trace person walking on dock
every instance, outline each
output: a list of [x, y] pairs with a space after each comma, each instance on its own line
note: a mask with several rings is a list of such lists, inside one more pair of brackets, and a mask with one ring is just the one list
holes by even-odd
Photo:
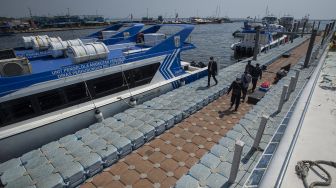
[[246, 97], [247, 92], [249, 87], [249, 85], [251, 82], [252, 77], [251, 76], [246, 70], [242, 75], [241, 77], [242, 87], [242, 102], [244, 102]]
[[210, 57], [210, 60], [208, 64], [208, 83], [207, 87], [210, 87], [210, 80], [211, 76], [212, 76], [215, 82], [215, 86], [216, 84], [217, 86], [218, 82], [215, 76], [216, 76], [217, 72], [217, 62], [213, 60], [215, 59], [212, 57]]
[[253, 72], [254, 67], [255, 66], [251, 65], [251, 60], [248, 60], [248, 62], [245, 67], [245, 72], [248, 72], [246, 73], [251, 74], [252, 70]]
[[251, 73], [252, 78], [252, 82], [253, 88], [252, 86], [252, 91], [253, 93], [256, 88], [256, 84], [257, 86], [258, 79], [262, 79], [262, 71], [258, 63], [257, 63], [255, 68], [253, 69]]
[[235, 103], [235, 110], [233, 111], [237, 111], [240, 103], [240, 101], [242, 90], [242, 85], [241, 78], [239, 77], [237, 77], [235, 81], [232, 82], [229, 89], [227, 93], [228, 96], [232, 89], [231, 101], [231, 105], [229, 109], [231, 109]]

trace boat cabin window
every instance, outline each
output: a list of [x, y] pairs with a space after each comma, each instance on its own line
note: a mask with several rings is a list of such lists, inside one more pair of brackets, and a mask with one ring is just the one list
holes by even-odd
[[94, 96], [98, 95], [96, 98], [108, 95], [109, 94], [118, 92], [123, 85], [122, 73], [116, 73], [111, 75], [110, 75], [94, 79], [87, 82], [89, 87], [92, 92], [91, 94]]
[[65, 87], [64, 91], [68, 102], [82, 101], [89, 98], [89, 95], [86, 88], [84, 83], [77, 83], [79, 84], [75, 84], [68, 86]]
[[[89, 100], [91, 94], [93, 98], [98, 98], [122, 91], [127, 90], [128, 89], [127, 85], [132, 88], [150, 83], [158, 69], [161, 63], [153, 63], [155, 64], [148, 65], [125, 71], [124, 73], [126, 80], [121, 72], [109, 75], [86, 81], [88, 89], [84, 82], [74, 84], [60, 88], [41, 93], [40, 93], [6, 102], [0, 103], [0, 127], [44, 114], [81, 103]], [[90, 91], [89, 95], [88, 91]]]
[[61, 92], [58, 91], [60, 90], [50, 90], [52, 91], [45, 92], [41, 94], [37, 94], [39, 95], [37, 97], [40, 108], [43, 111], [48, 111], [61, 106], [65, 103], [63, 96], [62, 97]]
[[18, 121], [19, 120], [26, 119], [33, 116], [34, 112], [34, 109], [32, 103], [29, 98], [25, 97], [26, 98], [22, 98], [0, 104], [0, 127], [7, 123], [8, 122], [10, 122], [14, 120]]

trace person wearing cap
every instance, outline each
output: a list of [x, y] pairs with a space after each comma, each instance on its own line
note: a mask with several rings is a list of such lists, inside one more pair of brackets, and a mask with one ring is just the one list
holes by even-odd
[[252, 86], [252, 91], [253, 93], [255, 89], [259, 78], [261, 81], [262, 77], [262, 71], [258, 63], [257, 62], [256, 66], [251, 73], [252, 78], [252, 82], [253, 88]]
[[231, 109], [235, 103], [235, 110], [233, 111], [237, 111], [240, 103], [240, 100], [243, 86], [242, 85], [241, 79], [238, 75], [236, 79], [237, 80], [234, 80], [231, 84], [227, 93], [228, 96], [232, 89], [231, 101], [231, 105], [229, 109]]
[[210, 80], [211, 76], [212, 76], [215, 82], [215, 86], [216, 84], [217, 86], [218, 82], [215, 76], [216, 76], [217, 72], [217, 64], [213, 57], [210, 57], [210, 60], [208, 64], [208, 83], [207, 87], [210, 87]]
[[242, 86], [243, 86], [242, 89], [242, 102], [244, 102], [246, 97], [246, 96], [249, 86], [250, 83], [252, 78], [250, 74], [246, 71], [242, 74], [241, 78]]

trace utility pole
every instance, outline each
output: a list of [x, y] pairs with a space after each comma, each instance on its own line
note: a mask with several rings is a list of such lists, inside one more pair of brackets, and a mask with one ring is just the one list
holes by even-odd
[[147, 7], [147, 21], [149, 18], [149, 9]]

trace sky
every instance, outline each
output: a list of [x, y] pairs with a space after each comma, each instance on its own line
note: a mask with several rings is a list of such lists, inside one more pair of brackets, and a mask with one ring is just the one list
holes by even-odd
[[98, 14], [108, 18], [127, 18], [131, 13], [135, 19], [147, 16], [147, 9], [150, 17], [156, 17], [159, 15], [166, 17], [174, 17], [176, 11], [180, 17], [198, 16], [203, 17], [214, 16], [216, 12], [216, 8], [220, 6], [220, 16], [226, 16], [234, 18], [261, 17], [265, 16], [267, 5], [269, 12], [277, 16], [282, 16], [286, 14], [292, 15], [296, 18], [301, 18], [309, 13], [311, 19], [332, 19], [336, 18], [336, 0], [0, 0], [0, 16], [13, 17], [24, 17], [29, 16], [28, 8], [30, 8], [34, 16], [63, 15], [67, 13], [69, 7], [70, 15], [91, 15]]

